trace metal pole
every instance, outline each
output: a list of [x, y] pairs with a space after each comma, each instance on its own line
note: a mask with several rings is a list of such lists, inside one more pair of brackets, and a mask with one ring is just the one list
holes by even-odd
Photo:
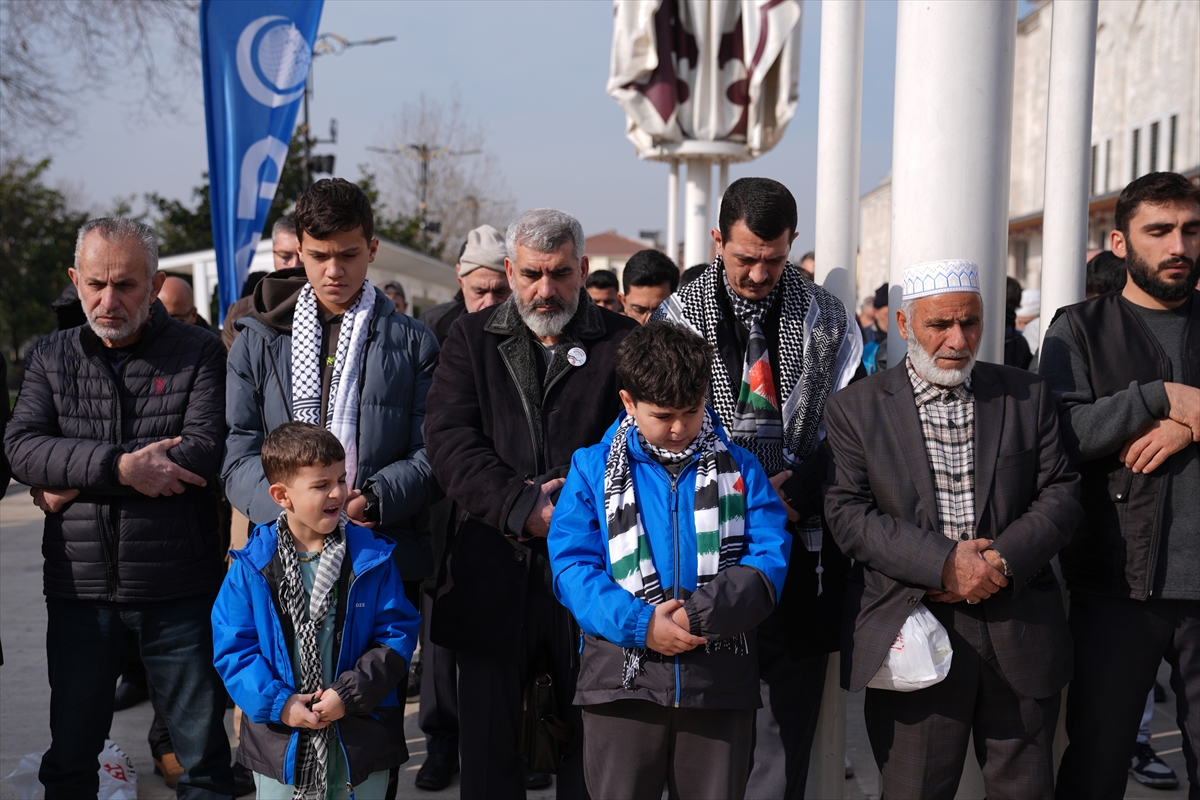
[[1084, 300], [1086, 280], [1086, 257], [1091, 128], [1098, 0], [1073, 0], [1053, 4], [1047, 120], [1046, 164], [1041, 286], [1040, 343], [1057, 308]]
[[898, 8], [894, 114], [891, 245], [889, 366], [901, 364], [907, 350], [895, 327], [895, 313], [901, 302], [903, 269], [921, 261], [951, 258], [971, 259], [980, 265], [985, 331], [978, 356], [981, 361], [1003, 362], [1003, 344], [1009, 177], [1017, 4], [1004, 0], [929, 3], [924, 0], [900, 0]]
[[302, 172], [303, 188], [307, 188], [312, 185], [311, 166], [311, 145], [309, 111], [309, 97], [312, 78], [312, 67], [310, 63], [303, 96], [303, 112], [304, 116], [303, 129], [304, 162]]
[[[859, 214], [859, 193], [862, 79], [864, 38], [864, 0], [825, 0], [821, 7], [821, 32], [818, 121], [817, 197], [815, 233], [816, 281], [843, 301], [852, 317], [857, 309], [857, 275], [856, 262]], [[827, 741], [818, 733], [817, 742]]]
[[688, 158], [687, 165], [686, 201], [684, 228], [685, 233], [684, 246], [684, 268], [709, 261], [711, 224], [709, 217], [709, 198], [711, 193], [712, 163], [707, 157]]
[[[670, 163], [670, 168], [668, 176], [668, 197], [666, 242], [667, 254], [674, 263], [679, 260], [678, 218], [679, 186], [679, 161], [672, 159]], [[676, 263], [681, 268], [686, 265]]]
[[421, 240], [423, 253], [428, 251], [427, 220], [427, 195], [429, 154], [427, 146], [421, 145], [418, 150], [420, 161], [420, 202], [419, 207]]

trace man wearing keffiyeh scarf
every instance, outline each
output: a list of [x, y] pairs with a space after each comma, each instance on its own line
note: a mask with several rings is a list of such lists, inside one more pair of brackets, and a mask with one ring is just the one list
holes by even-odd
[[745, 178], [731, 184], [722, 201], [714, 262], [701, 276], [667, 300], [652, 317], [686, 324], [711, 343], [716, 351], [709, 400], [729, 432], [731, 440], [758, 456], [789, 511], [789, 528], [795, 538], [787, 585], [777, 609], [760, 627], [763, 711], [758, 715], [755, 763], [747, 790], [748, 796], [799, 797], [803, 792], [828, 653], [837, 650], [846, 560], [822, 532], [821, 489], [828, 460], [823, 448], [826, 397], [848, 384], [861, 362], [862, 343], [858, 327], [839, 299], [809, 281], [787, 258], [796, 233], [795, 199], [783, 184], [764, 178]]

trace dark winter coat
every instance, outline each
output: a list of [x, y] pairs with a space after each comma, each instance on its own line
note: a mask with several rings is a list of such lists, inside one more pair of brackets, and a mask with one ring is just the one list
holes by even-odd
[[[392, 541], [351, 523], [346, 528], [347, 548], [335, 597], [336, 676], [330, 686], [342, 700], [347, 714], [336, 723], [339, 741], [349, 764], [350, 782], [359, 785], [372, 773], [392, 769], [408, 760], [404, 731], [404, 703], [396, 689], [404, 677], [416, 643], [420, 617], [405, 596], [399, 576], [391, 561]], [[257, 526], [244, 549], [232, 552], [233, 562], [212, 612], [215, 665], [231, 696], [245, 714], [237, 760], [254, 771], [289, 785], [294, 783], [298, 730], [281, 723], [281, 712], [288, 698], [297, 693], [292, 657], [295, 650], [295, 632], [291, 618], [281, 612], [280, 587], [284, 572], [278, 553], [277, 522]]]
[[[87, 325], [52, 334], [41, 340], [29, 354], [23, 384], [4, 441], [15, 477], [35, 487], [80, 489], [80, 497], [46, 518], [43, 543], [45, 595], [57, 598], [130, 602], [163, 601], [216, 592], [220, 584], [224, 557], [218, 535], [217, 476], [226, 429], [224, 415], [225, 357], [219, 338], [199, 327], [173, 320], [159, 301], [154, 302], [143, 334], [117, 377], [111, 367], [102, 342]], [[178, 436], [184, 440], [166, 454], [174, 462], [208, 481], [205, 487], [187, 485], [183, 494], [151, 498], [117, 482], [116, 458], [158, 441]]]
[[[394, 303], [376, 288], [375, 308], [360, 374], [357, 489], [373, 492], [379, 501], [379, 520], [375, 529], [396, 541], [396, 561], [404, 580], [420, 580], [434, 571], [425, 509], [441, 496], [426, 456], [423, 430], [426, 408], [426, 395], [438, 357], [438, 345], [424, 324], [395, 311]], [[306, 282], [301, 268], [269, 274], [255, 290], [256, 315], [236, 321], [241, 331], [229, 355], [227, 406], [229, 433], [222, 475], [230, 503], [255, 523], [275, 520], [281, 510], [270, 498], [260, 456], [265, 434], [293, 418], [291, 369], [292, 347], [291, 323], [298, 293]]]
[[[536, 359], [543, 359], [540, 347], [519, 317], [513, 297], [498, 306], [462, 316], [451, 328], [429, 395], [426, 431], [431, 464], [442, 487], [459, 508], [459, 520], [439, 577], [431, 634], [434, 642], [453, 649], [517, 661], [529, 570], [543, 575], [549, 592], [550, 572], [545, 539], [517, 542], [543, 482], [566, 475], [574, 451], [599, 442], [622, 408], [614, 365], [617, 346], [637, 323], [596, 306], [581, 288], [579, 310], [564, 331], [542, 383]], [[587, 361], [572, 367], [567, 354], [574, 348], [583, 349]]]
[[452, 325], [458, 318], [467, 313], [461, 289], [451, 301], [434, 306], [421, 314], [420, 321], [429, 327], [437, 339], [439, 346], [444, 344]]

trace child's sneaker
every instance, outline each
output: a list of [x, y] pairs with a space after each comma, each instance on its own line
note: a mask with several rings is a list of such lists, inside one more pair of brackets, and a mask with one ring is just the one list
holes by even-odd
[[1177, 787], [1179, 782], [1175, 773], [1155, 752], [1148, 743], [1137, 742], [1130, 769], [1136, 781], [1147, 786], [1164, 789], [1172, 789]]

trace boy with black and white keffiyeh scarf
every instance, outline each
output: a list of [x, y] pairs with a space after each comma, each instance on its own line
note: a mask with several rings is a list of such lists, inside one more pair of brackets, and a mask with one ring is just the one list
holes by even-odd
[[591, 794], [597, 797], [658, 796], [668, 773], [680, 796], [718, 792], [737, 798], [745, 788], [754, 711], [760, 705], [755, 627], [773, 609], [785, 576], [790, 543], [784, 509], [760, 464], [748, 451], [731, 444], [702, 398], [711, 372], [711, 348], [683, 326], [658, 321], [632, 332], [621, 345], [616, 363], [626, 410], [600, 444], [577, 452], [554, 513], [548, 541], [556, 595], [574, 615], [585, 634], [575, 703], [583, 707], [585, 772]]

